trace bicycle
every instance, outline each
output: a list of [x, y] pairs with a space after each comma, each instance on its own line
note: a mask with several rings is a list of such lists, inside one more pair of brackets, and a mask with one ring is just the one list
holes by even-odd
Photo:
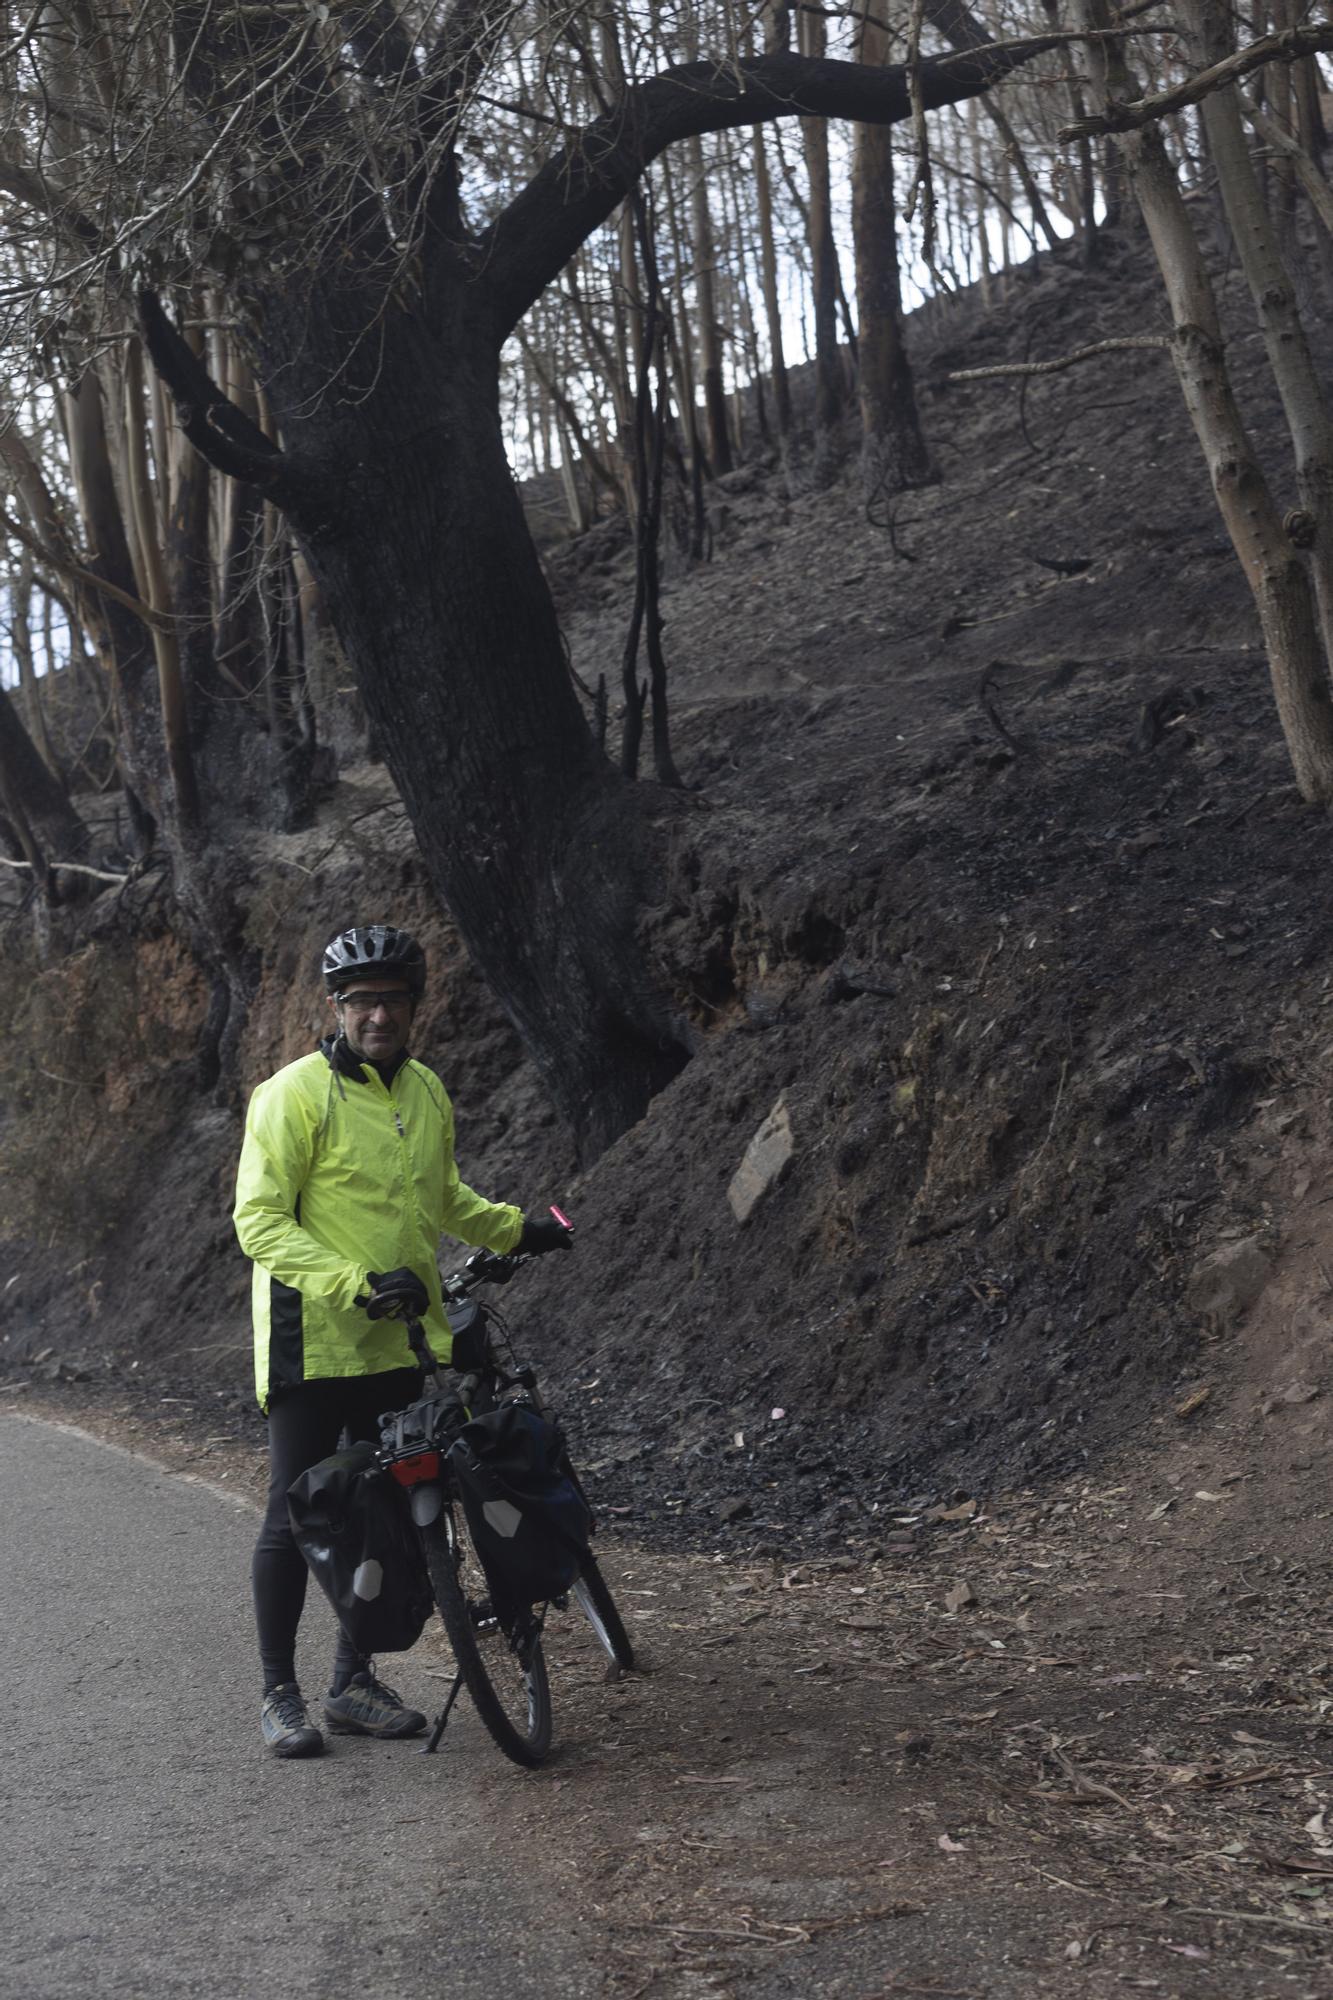
[[[451, 1691], [424, 1747], [427, 1755], [437, 1750], [459, 1692], [465, 1686], [492, 1740], [513, 1761], [533, 1768], [544, 1761], [552, 1744], [552, 1707], [541, 1634], [549, 1608], [564, 1608], [571, 1595], [579, 1605], [612, 1663], [621, 1670], [633, 1668], [634, 1651], [605, 1579], [590, 1551], [581, 1553], [578, 1573], [568, 1592], [533, 1607], [498, 1603], [468, 1532], [459, 1478], [448, 1452], [469, 1420], [513, 1400], [545, 1416], [533, 1369], [518, 1365], [506, 1322], [495, 1306], [472, 1296], [483, 1285], [507, 1283], [530, 1258], [478, 1250], [443, 1283], [444, 1302], [454, 1338], [456, 1383], [446, 1383], [418, 1318], [403, 1314], [408, 1341], [424, 1375], [423, 1394], [405, 1409], [383, 1415], [377, 1462], [407, 1493], [434, 1601], [454, 1654], [456, 1672]], [[562, 1444], [559, 1466], [584, 1499], [583, 1489]]]

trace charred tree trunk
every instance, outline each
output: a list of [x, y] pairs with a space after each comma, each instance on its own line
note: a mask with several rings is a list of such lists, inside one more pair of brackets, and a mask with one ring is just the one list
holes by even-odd
[[31, 865], [39, 888], [51, 901], [66, 900], [80, 878], [49, 874], [52, 862], [84, 859], [89, 845], [86, 827], [57, 780], [48, 769], [5, 692], [0, 689], [0, 811], [16, 837], [21, 857]]
[[[815, 449], [813, 471], [817, 484], [832, 476], [835, 457], [834, 433], [844, 405], [846, 385], [838, 343], [837, 313], [840, 284], [836, 243], [833, 230], [828, 131], [825, 119], [809, 117], [800, 120], [809, 189], [808, 226], [815, 347]], [[828, 36], [823, 16], [807, 9], [798, 16], [798, 33], [802, 52], [815, 60], [824, 57]]]
[[498, 351], [487, 327], [455, 323], [447, 347], [404, 316], [382, 316], [372, 366], [335, 411], [326, 390], [346, 361], [310, 336], [315, 314], [289, 323], [274, 300], [265, 327], [283, 366], [270, 372], [276, 415], [311, 471], [287, 501], [293, 528], [357, 677], [373, 729], [414, 826], [430, 873], [480, 969], [515, 1022], [585, 1157], [594, 1155], [637, 1118], [688, 1058], [683, 1033], [654, 989], [636, 937], [641, 832], [632, 801], [592, 741], [566, 670], [555, 613], [506, 457], [500, 421]]
[[[891, 127], [860, 125], [855, 127], [852, 187], [852, 212], [859, 335], [858, 390], [863, 430], [863, 471], [867, 493], [920, 484], [930, 477], [929, 455], [920, 422], [911, 367], [903, 335]], [[863, 62], [878, 66], [886, 60], [888, 44], [886, 31], [867, 17], [862, 26], [860, 53]]]

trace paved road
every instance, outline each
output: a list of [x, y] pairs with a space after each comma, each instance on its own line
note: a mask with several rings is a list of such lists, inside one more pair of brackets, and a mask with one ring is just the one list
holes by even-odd
[[[82, 1996], [125, 1996], [125, 2000], [406, 2000], [492, 1992], [517, 2000], [591, 2000], [604, 1989], [543, 1865], [539, 1832], [508, 1829], [506, 1801], [531, 1818], [522, 1774], [497, 1790], [491, 1751], [471, 1716], [431, 1759], [416, 1745], [338, 1738], [324, 1758], [283, 1765], [265, 1755], [257, 1735], [258, 1687], [248, 1600], [248, 1566], [257, 1516], [218, 1493], [76, 1434], [8, 1415], [0, 1418], [0, 1622], [5, 1716], [0, 1749], [0, 2000], [82, 2000]], [[306, 1689], [319, 1690], [331, 1651], [330, 1620], [313, 1603], [302, 1673]], [[417, 1706], [437, 1706], [441, 1687], [409, 1657], [391, 1677]]]

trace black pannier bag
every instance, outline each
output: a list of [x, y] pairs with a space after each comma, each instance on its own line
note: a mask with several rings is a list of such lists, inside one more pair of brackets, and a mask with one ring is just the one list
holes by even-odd
[[447, 1453], [462, 1494], [468, 1527], [498, 1609], [513, 1611], [544, 1602], [567, 1591], [578, 1576], [581, 1561], [588, 1553], [592, 1522], [588, 1505], [562, 1464], [563, 1442], [558, 1428], [529, 1407], [511, 1402], [468, 1421]]
[[417, 1642], [433, 1607], [424, 1563], [405, 1493], [376, 1464], [376, 1447], [366, 1441], [337, 1452], [300, 1476], [288, 1490], [288, 1507], [293, 1532], [310, 1570], [325, 1593], [353, 1647], [362, 1654], [405, 1651]]

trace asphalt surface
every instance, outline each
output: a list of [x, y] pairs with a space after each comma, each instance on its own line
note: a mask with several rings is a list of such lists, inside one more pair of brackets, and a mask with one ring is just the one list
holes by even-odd
[[[387, 2000], [498, 1992], [510, 2000], [590, 2000], [604, 1991], [590, 1947], [533, 1837], [506, 1825], [508, 1788], [542, 1783], [517, 1771], [497, 1789], [498, 1757], [470, 1713], [431, 1759], [415, 1744], [336, 1738], [323, 1758], [282, 1763], [264, 1753], [247, 1575], [258, 1520], [250, 1506], [78, 1433], [13, 1416], [0, 1416], [0, 1600], [6, 1715], [0, 1759], [0, 1995], [5, 2000], [76, 2000], [76, 1996], [305, 2000]], [[333, 1622], [312, 1588], [298, 1665], [308, 1695], [324, 1688]], [[388, 1675], [407, 1700], [428, 1711], [439, 1705], [443, 1686], [409, 1655]]]

